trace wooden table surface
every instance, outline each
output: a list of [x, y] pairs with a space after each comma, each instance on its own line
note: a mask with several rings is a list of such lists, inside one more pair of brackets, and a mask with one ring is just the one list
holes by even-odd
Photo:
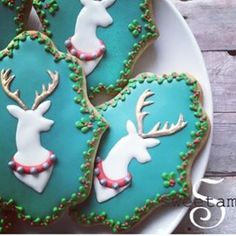
[[[187, 22], [192, 30], [199, 44], [203, 54], [210, 79], [212, 88], [214, 104], [214, 117], [213, 144], [207, 171], [205, 176], [217, 179], [224, 177], [224, 182], [218, 186], [203, 185], [198, 192], [204, 195], [213, 197], [217, 199], [222, 198], [226, 200], [229, 198], [236, 198], [236, 0], [172, 0]], [[236, 205], [226, 208], [226, 217], [222, 224], [216, 228], [212, 229], [200, 229], [196, 227], [190, 222], [188, 213], [174, 233], [236, 233]], [[212, 211], [212, 219], [206, 223], [200, 221], [198, 216], [197, 222], [204, 226], [211, 226], [218, 222], [221, 214], [219, 208], [216, 207], [208, 209]], [[203, 211], [201, 216], [206, 216]]]

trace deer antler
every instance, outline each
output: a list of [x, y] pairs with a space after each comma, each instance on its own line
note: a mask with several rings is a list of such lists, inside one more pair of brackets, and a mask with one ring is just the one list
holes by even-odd
[[49, 70], [48, 69], [48, 73], [52, 81], [52, 83], [49, 83], [48, 88], [43, 84], [42, 87], [42, 91], [40, 95], [37, 90], [35, 93], [35, 101], [32, 107], [32, 110], [35, 110], [41, 102], [53, 92], [57, 86], [59, 82], [59, 76], [58, 72], [56, 72], [54, 73]]
[[187, 122], [184, 121], [184, 118], [182, 114], [180, 114], [179, 117], [178, 122], [175, 124], [172, 123], [169, 127], [168, 121], [167, 123], [166, 121], [162, 129], [160, 129], [161, 124], [159, 121], [149, 133], [145, 134], [142, 135], [143, 138], [155, 138], [163, 136], [167, 136], [175, 133], [179, 131], [185, 127], [187, 123]]
[[184, 121], [184, 118], [182, 114], [179, 115], [179, 118], [177, 123], [175, 124], [171, 124], [169, 128], [169, 125], [166, 121], [162, 129], [160, 129], [162, 123], [158, 122], [149, 133], [145, 134], [143, 130], [143, 121], [145, 117], [150, 113], [146, 112], [142, 112], [142, 109], [146, 106], [153, 104], [153, 102], [151, 101], [146, 101], [147, 98], [155, 94], [149, 90], [145, 90], [143, 94], [140, 97], [137, 103], [136, 108], [136, 115], [138, 127], [138, 134], [143, 138], [156, 138], [158, 137], [170, 135], [175, 133], [179, 131], [185, 127], [187, 123], [187, 122]]
[[154, 103], [151, 101], [144, 101], [149, 97], [150, 97], [154, 95], [154, 93], [149, 90], [145, 90], [141, 96], [140, 97], [137, 103], [136, 108], [136, 116], [138, 127], [138, 133], [141, 137], [143, 133], [143, 121], [146, 115], [147, 116], [149, 113], [147, 112], [142, 112], [142, 109], [146, 106], [148, 106]]
[[7, 70], [3, 69], [2, 68], [0, 78], [1, 76], [1, 81], [3, 89], [8, 96], [12, 99], [16, 101], [22, 109], [27, 110], [27, 107], [23, 102], [20, 97], [20, 91], [18, 89], [14, 92], [11, 92], [10, 90], [11, 82], [15, 79], [15, 75], [11, 75], [11, 71], [12, 70], [8, 69]]

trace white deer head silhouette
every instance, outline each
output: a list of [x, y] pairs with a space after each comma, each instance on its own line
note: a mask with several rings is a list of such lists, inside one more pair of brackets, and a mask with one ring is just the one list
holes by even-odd
[[101, 1], [93, 0], [80, 0], [84, 7], [81, 11], [80, 14], [81, 15], [89, 16], [88, 20], [91, 24], [95, 24], [97, 26], [106, 27], [113, 23], [113, 19], [112, 18], [109, 14], [106, 9], [107, 8], [113, 4], [116, 0], [99, 0]]
[[80, 0], [84, 7], [81, 10], [77, 18], [74, 35], [64, 42], [69, 52], [80, 60], [83, 68], [86, 75], [90, 74], [95, 68], [102, 58], [105, 52], [105, 44], [101, 40], [97, 38], [96, 31], [99, 26], [103, 27], [107, 27], [113, 23], [113, 20], [111, 16], [107, 11], [107, 8], [113, 4], [117, 0]]
[[133, 122], [129, 120], [128, 119], [126, 127], [128, 134], [119, 141], [119, 146], [122, 143], [126, 144], [129, 143], [129, 145], [126, 150], [127, 155], [131, 157], [129, 158], [135, 158], [138, 162], [143, 163], [145, 163], [151, 160], [151, 157], [148, 151], [148, 148], [151, 148], [157, 146], [160, 142], [159, 140], [152, 138], [145, 138], [147, 139], [141, 138], [143, 137], [139, 135], [137, 130]]
[[8, 105], [7, 109], [12, 116], [18, 119], [16, 134], [16, 140], [17, 152], [14, 156], [13, 160], [9, 162], [9, 166], [13, 169], [15, 176], [27, 185], [39, 192], [42, 192], [46, 185], [51, 175], [55, 159], [55, 155], [41, 146], [40, 139], [40, 132], [48, 131], [54, 123], [54, 121], [48, 119], [43, 116], [51, 106], [51, 102], [49, 101], [41, 102], [47, 97], [53, 93], [58, 84], [59, 80], [58, 73], [53, 73], [48, 71], [50, 77], [53, 81], [48, 86], [42, 85], [42, 93], [40, 94], [36, 91], [34, 104], [31, 109], [28, 109], [21, 99], [19, 89], [14, 92], [10, 91], [10, 86], [15, 77], [13, 74], [11, 77], [11, 70], [1, 70], [1, 80], [3, 89], [9, 97], [17, 102], [19, 106], [13, 105]]
[[[38, 133], [44, 131], [48, 131], [54, 123], [54, 121], [47, 119], [43, 116], [47, 111], [50, 107], [51, 103], [50, 101], [46, 101], [41, 104], [34, 110], [25, 110], [15, 105], [9, 105], [8, 104], [7, 109], [11, 115], [18, 119], [18, 127], [26, 127], [32, 131], [32, 133]], [[34, 121], [34, 123], [31, 122]]]
[[184, 120], [183, 115], [179, 115], [178, 123], [169, 125], [166, 121], [161, 129], [161, 123], [159, 122], [147, 133], [144, 132], [143, 125], [143, 119], [150, 113], [141, 111], [143, 108], [152, 104], [152, 101], [146, 101], [146, 99], [155, 94], [149, 90], [146, 90], [139, 98], [136, 106], [136, 110], [137, 128], [135, 127], [134, 123], [129, 120], [127, 122], [127, 129], [128, 135], [123, 137], [113, 146], [106, 159], [102, 162], [99, 158], [97, 165], [95, 169], [95, 176], [94, 181], [96, 196], [98, 202], [103, 202], [115, 196], [124, 190], [130, 185], [132, 177], [128, 172], [128, 168], [130, 161], [134, 158], [141, 163], [145, 163], [151, 161], [151, 157], [147, 149], [157, 146], [161, 142], [157, 138], [159, 137], [168, 136], [176, 133], [183, 129], [187, 124]]

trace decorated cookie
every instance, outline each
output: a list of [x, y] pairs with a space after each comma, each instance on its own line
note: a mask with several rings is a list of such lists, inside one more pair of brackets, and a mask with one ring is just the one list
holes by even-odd
[[0, 205], [10, 201], [19, 218], [37, 225], [45, 225], [52, 221], [71, 203], [84, 201], [90, 192], [92, 181], [92, 171], [96, 150], [101, 136], [107, 127], [104, 120], [90, 103], [87, 98], [84, 79], [82, 75], [82, 71], [75, 58], [60, 52], [55, 48], [51, 40], [39, 32], [24, 32], [13, 40], [6, 50], [0, 52], [0, 77], [1, 81], [0, 98], [0, 111], [1, 115], [0, 130], [0, 171], [1, 175], [0, 182]]
[[12, 39], [14, 37], [18, 34], [24, 30], [27, 19], [31, 8], [32, 2], [32, 0], [0, 0], [0, 49], [4, 49]]
[[81, 205], [71, 208], [71, 214], [78, 222], [89, 225], [94, 224], [103, 224], [108, 226], [115, 232], [129, 230], [138, 223], [154, 209], [171, 201], [177, 201], [190, 197], [191, 193], [190, 171], [193, 162], [206, 141], [210, 130], [210, 123], [201, 105], [202, 97], [200, 86], [195, 79], [185, 74], [175, 74], [158, 77], [152, 74], [141, 74], [136, 79], [130, 80], [128, 86], [112, 100], [101, 106], [100, 111], [110, 124], [110, 128], [102, 140], [97, 156], [94, 172], [94, 188], [88, 200]]
[[43, 31], [52, 38], [59, 49], [63, 51], [67, 51], [78, 58], [87, 76], [87, 81], [90, 92], [95, 93], [102, 91], [109, 93], [116, 93], [122, 89], [127, 83], [135, 63], [138, 58], [147, 47], [158, 35], [152, 13], [152, 0], [102, 0], [98, 1], [94, 0], [34, 0], [34, 5], [43, 25]]

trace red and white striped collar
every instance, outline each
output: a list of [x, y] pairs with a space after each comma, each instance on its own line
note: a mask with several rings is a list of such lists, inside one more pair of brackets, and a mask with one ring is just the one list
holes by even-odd
[[101, 185], [105, 187], [110, 188], [117, 190], [130, 184], [132, 179], [132, 176], [129, 172], [128, 175], [125, 177], [117, 180], [113, 180], [106, 176], [106, 175], [104, 172], [102, 163], [103, 161], [99, 158], [97, 158], [96, 164], [94, 172], [98, 179]]
[[56, 157], [54, 153], [50, 151], [48, 159], [46, 161], [39, 165], [33, 166], [29, 166], [23, 165], [15, 161], [14, 156], [13, 159], [8, 164], [11, 169], [19, 173], [20, 174], [27, 174], [36, 175], [48, 169], [55, 163], [56, 159]]
[[72, 43], [71, 38], [69, 38], [69, 39], [65, 41], [65, 45], [69, 53], [76, 57], [82, 61], [91, 61], [96, 59], [104, 55], [104, 54], [106, 50], [105, 44], [100, 40], [100, 46], [99, 50], [98, 50], [94, 53], [90, 53], [84, 52], [80, 50], [76, 49]]

